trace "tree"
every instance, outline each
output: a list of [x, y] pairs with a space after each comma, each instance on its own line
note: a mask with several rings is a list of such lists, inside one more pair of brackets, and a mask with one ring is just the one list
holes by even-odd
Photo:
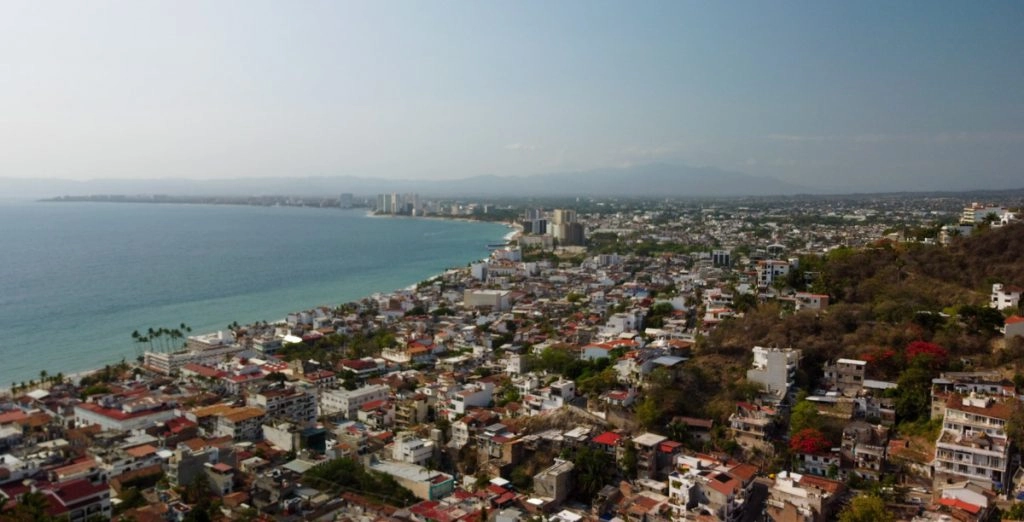
[[14, 508], [4, 513], [3, 521], [22, 522], [48, 522], [54, 519], [46, 513], [49, 503], [44, 493], [37, 491], [25, 493]]
[[948, 358], [948, 351], [944, 348], [934, 343], [919, 340], [911, 342], [908, 346], [905, 353], [908, 364], [925, 366], [937, 369], [945, 365]]
[[690, 444], [690, 433], [689, 426], [685, 423], [679, 420], [675, 420], [669, 424], [667, 428], [667, 434], [672, 440], [686, 444]]
[[1002, 512], [1001, 520], [1024, 520], [1024, 502], [1014, 502], [1011, 506]]
[[816, 406], [812, 402], [805, 400], [801, 400], [793, 408], [790, 419], [790, 433], [791, 435], [802, 431], [806, 429], [813, 429], [817, 430], [821, 425], [821, 418]]
[[645, 429], [650, 429], [656, 425], [660, 417], [660, 412], [657, 404], [653, 397], [648, 396], [637, 406], [635, 414], [637, 422]]
[[897, 382], [895, 407], [897, 416], [904, 422], [912, 422], [928, 416], [930, 412], [930, 388], [932, 373], [928, 370], [916, 365], [903, 372]]
[[519, 491], [526, 491], [531, 487], [533, 478], [529, 473], [525, 465], [521, 465], [512, 469], [510, 473], [510, 481]]
[[585, 446], [580, 446], [573, 451], [570, 460], [575, 464], [576, 482], [574, 486], [574, 497], [582, 502], [591, 502], [596, 494], [610, 479], [608, 471], [614, 464], [608, 454], [602, 451]]
[[867, 495], [862, 495], [853, 499], [846, 509], [841, 512], [839, 518], [839, 522], [892, 522], [895, 520], [893, 514], [886, 509], [884, 501], [879, 497]]
[[635, 444], [630, 440], [625, 445], [620, 465], [623, 474], [626, 478], [631, 479], [636, 477], [638, 458], [638, 453]]
[[268, 381], [279, 384], [287, 381], [287, 376], [279, 371], [275, 371], [270, 373], [265, 377]]

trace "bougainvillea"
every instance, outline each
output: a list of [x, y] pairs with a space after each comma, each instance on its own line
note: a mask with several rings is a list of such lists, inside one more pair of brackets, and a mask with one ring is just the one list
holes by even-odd
[[826, 452], [830, 450], [832, 445], [822, 432], [813, 428], [805, 428], [792, 436], [790, 440], [790, 449], [795, 453], [818, 454]]
[[862, 355], [861, 358], [868, 363], [873, 363], [884, 362], [892, 359], [896, 354], [895, 350], [891, 349], [877, 349], [873, 351]]
[[945, 363], [948, 357], [948, 351], [944, 348], [936, 344], [924, 341], [913, 341], [907, 346], [905, 354], [908, 362], [911, 362], [920, 357], [925, 359], [934, 367], [940, 366]]

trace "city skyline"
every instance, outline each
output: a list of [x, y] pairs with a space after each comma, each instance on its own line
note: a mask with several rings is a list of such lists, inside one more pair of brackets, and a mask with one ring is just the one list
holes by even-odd
[[448, 180], [487, 175], [522, 176], [664, 164], [701, 166], [764, 177], [820, 191], [962, 190], [1018, 187], [1024, 151], [1024, 36], [1014, 27], [1024, 8], [1017, 3], [956, 3], [756, 4], [521, 2], [512, 4], [320, 3], [295, 6], [271, 3], [10, 3], [0, 7], [0, 38], [5, 72], [0, 87], [1, 178], [56, 179], [211, 179], [351, 176], [399, 180]]

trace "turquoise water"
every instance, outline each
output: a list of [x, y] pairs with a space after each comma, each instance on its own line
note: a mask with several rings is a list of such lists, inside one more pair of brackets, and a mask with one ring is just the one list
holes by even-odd
[[130, 337], [131, 331], [188, 324], [197, 333], [223, 329], [228, 323], [281, 320], [287, 313], [321, 305], [335, 305], [379, 292], [405, 287], [453, 267], [487, 256], [487, 245], [498, 241], [508, 230], [503, 225], [441, 220], [367, 217], [364, 210], [266, 207], [98, 203], [0, 202], [0, 387], [39, 377], [39, 371], [71, 373], [137, 357], [137, 346]]

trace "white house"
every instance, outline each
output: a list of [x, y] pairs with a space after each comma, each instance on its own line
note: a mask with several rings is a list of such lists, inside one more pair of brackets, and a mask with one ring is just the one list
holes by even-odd
[[815, 294], [807, 292], [797, 292], [794, 297], [797, 310], [805, 309], [818, 310], [826, 308], [829, 303], [829, 296], [826, 294]]
[[1018, 307], [1020, 303], [1022, 293], [1024, 293], [1024, 289], [1016, 286], [1005, 286], [1002, 284], [998, 283], [993, 285], [991, 297], [990, 306], [999, 310]]
[[753, 382], [761, 384], [766, 392], [777, 400], [782, 400], [793, 383], [801, 354], [800, 350], [789, 348], [784, 349], [755, 346], [753, 350], [753, 367], [747, 373], [747, 380]]
[[758, 262], [757, 270], [758, 278], [758, 285], [763, 288], [771, 286], [776, 281], [784, 278], [789, 274], [790, 266], [788, 262], [779, 260], [763, 260]]
[[320, 396], [320, 413], [325, 415], [334, 414], [340, 414], [349, 419], [354, 419], [362, 405], [374, 401], [386, 399], [390, 396], [390, 388], [384, 385], [372, 385], [352, 390], [327, 390]]
[[418, 465], [425, 465], [433, 456], [435, 447], [434, 442], [418, 438], [412, 432], [402, 432], [396, 438], [392, 446], [392, 458], [397, 461]]

